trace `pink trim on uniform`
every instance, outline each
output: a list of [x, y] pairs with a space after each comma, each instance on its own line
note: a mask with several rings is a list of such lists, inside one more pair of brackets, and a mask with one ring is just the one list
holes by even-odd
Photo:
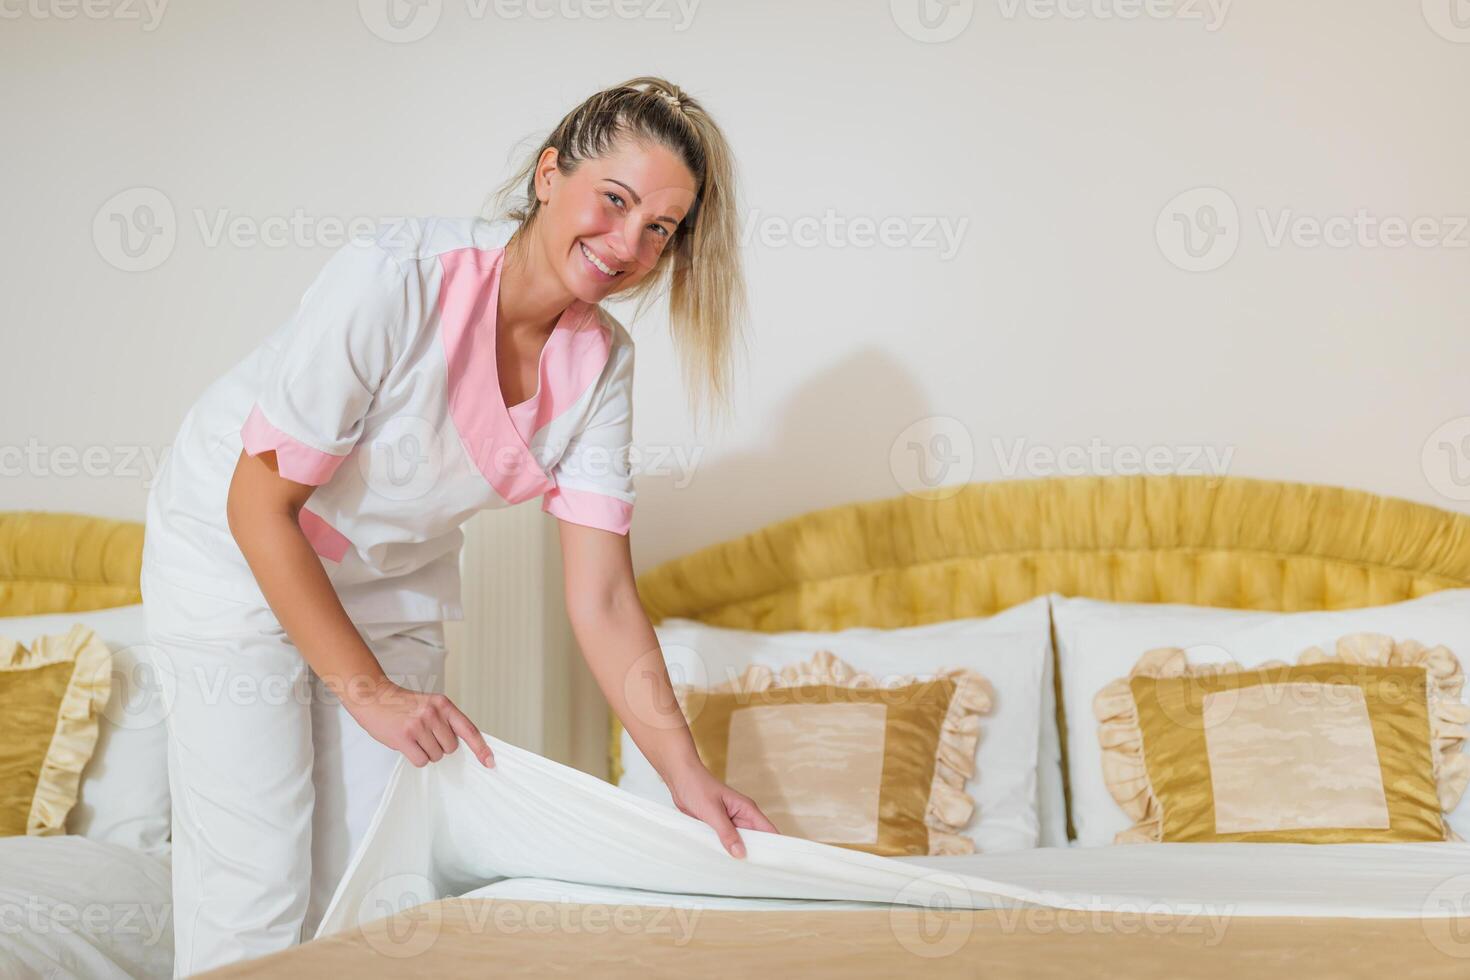
[[546, 346], [551, 349], [553, 340], [559, 341], [550, 355], [544, 349], [539, 369], [540, 386], [532, 400], [535, 411], [530, 430], [533, 434], [567, 411], [581, 399], [603, 372], [611, 353], [611, 332], [603, 325], [594, 308], [587, 306], [584, 315], [584, 325], [572, 332], [553, 333]]
[[[538, 392], [527, 402], [508, 409], [499, 385], [495, 343], [495, 326], [503, 248], [485, 249], [468, 247], [442, 253], [443, 282], [439, 291], [440, 336], [447, 365], [449, 409], [463, 446], [488, 483], [511, 505], [550, 491], [556, 484], [529, 449], [530, 435], [578, 401], [603, 370], [611, 353], [611, 335], [592, 306], [579, 301], [570, 304], [556, 323], [541, 352]], [[534, 410], [534, 422], [526, 418]]]
[[351, 543], [348, 539], [318, 515], [302, 506], [298, 515], [298, 523], [307, 539], [318, 554], [340, 564]]
[[598, 493], [562, 487], [556, 487], [545, 494], [542, 506], [543, 511], [562, 520], [611, 531], [620, 534], [627, 534], [631, 523], [632, 505], [619, 499]]
[[270, 424], [256, 402], [241, 428], [242, 446], [248, 455], [256, 456], [265, 451], [275, 451], [278, 473], [287, 479], [306, 485], [320, 485], [329, 482], [346, 457], [329, 454], [305, 445]]
[[539, 400], [539, 393], [528, 400], [511, 407], [509, 413], [517, 432], [528, 445], [538, 427], [537, 420]]

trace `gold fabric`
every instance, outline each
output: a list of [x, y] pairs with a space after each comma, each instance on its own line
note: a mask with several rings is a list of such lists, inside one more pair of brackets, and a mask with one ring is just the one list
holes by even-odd
[[65, 817], [77, 800], [81, 775], [95, 748], [101, 713], [111, 693], [111, 652], [91, 628], [78, 623], [67, 634], [38, 637], [29, 650], [12, 639], [0, 637], [0, 836], [65, 834]]
[[[1163, 602], [1277, 611], [1345, 609], [1396, 602], [1447, 588], [1470, 587], [1470, 516], [1354, 490], [1233, 477], [1129, 476], [1001, 481], [829, 507], [792, 517], [662, 564], [638, 577], [639, 594], [654, 624], [669, 616], [758, 631], [832, 631], [852, 627], [898, 628], [958, 618], [986, 616], [1048, 592], [1116, 601]], [[620, 780], [620, 724], [614, 715], [610, 720], [609, 763], [612, 782]], [[1065, 752], [1065, 724], [1057, 698]]]
[[0, 513], [0, 617], [84, 611], [140, 603], [139, 579], [144, 531], [144, 524], [68, 513], [14, 511]]
[[911, 676], [888, 679], [882, 685], [869, 674], [859, 673], [827, 651], [818, 651], [809, 662], [788, 665], [778, 674], [758, 664], [728, 683], [709, 689], [680, 684], [674, 688], [703, 762], [714, 776], [753, 799], [781, 833], [886, 856], [974, 853], [974, 841], [958, 833], [974, 816], [974, 802], [962, 786], [974, 773], [981, 714], [991, 709], [989, 683], [973, 671], [955, 668], [923, 681]]
[[1387, 977], [1420, 980], [1464, 980], [1467, 961], [1463, 919], [1270, 918], [1234, 917], [1209, 912], [1171, 916], [1149, 908], [1112, 912], [1038, 908], [979, 910], [898, 906], [875, 909], [712, 910], [640, 906], [634, 902], [549, 905], [546, 901], [488, 898], [450, 898], [415, 906], [305, 944], [197, 975], [210, 980], [317, 980], [322, 977], [393, 980], [407, 976], [441, 978], [515, 978], [584, 977], [644, 979], [670, 977], [757, 978], [800, 976], [804, 980], [850, 980], [872, 978], [1074, 980], [1079, 977], [1134, 978], [1185, 977], [1195, 980], [1296, 980], [1306, 977]]
[[1095, 699], [1107, 786], [1136, 824], [1118, 835], [1118, 841], [1248, 841], [1326, 843], [1457, 840], [1443, 818], [1459, 801], [1470, 779], [1470, 758], [1461, 753], [1470, 709], [1458, 702], [1465, 676], [1450, 650], [1361, 632], [1339, 639], [1335, 658], [1312, 647], [1292, 667], [1278, 661], [1247, 670], [1234, 663], [1190, 665], [1183, 650], [1167, 648], [1147, 652], [1127, 676], [1103, 688]]

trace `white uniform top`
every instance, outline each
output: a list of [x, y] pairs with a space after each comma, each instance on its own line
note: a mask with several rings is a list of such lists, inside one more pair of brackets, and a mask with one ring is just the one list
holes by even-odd
[[424, 218], [386, 223], [331, 256], [292, 316], [245, 359], [211, 384], [188, 412], [149, 498], [144, 558], [152, 576], [197, 591], [265, 604], [265, 598], [226, 524], [227, 491], [240, 453], [274, 450], [281, 476], [316, 487], [300, 514], [300, 526], [322, 561], [347, 613], [356, 623], [462, 619], [459, 563], [463, 522], [483, 508], [510, 506], [540, 494], [543, 511], [567, 521], [627, 534], [635, 495], [629, 464], [634, 348], [626, 329], [598, 306], [575, 301], [558, 320], [541, 354], [536, 395], [507, 408], [497, 379], [495, 335], [499, 271], [513, 225], [476, 218]]

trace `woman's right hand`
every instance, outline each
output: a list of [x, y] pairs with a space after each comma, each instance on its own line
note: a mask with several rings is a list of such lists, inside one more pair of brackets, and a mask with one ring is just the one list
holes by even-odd
[[367, 694], [343, 700], [349, 712], [362, 728], [379, 742], [405, 755], [414, 766], [421, 767], [455, 750], [462, 737], [483, 765], [494, 768], [493, 754], [476, 725], [444, 694], [418, 692], [401, 686], [384, 677]]

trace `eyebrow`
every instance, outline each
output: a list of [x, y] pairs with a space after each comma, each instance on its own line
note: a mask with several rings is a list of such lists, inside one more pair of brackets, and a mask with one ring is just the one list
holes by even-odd
[[[641, 204], [641, 198], [633, 188], [619, 180], [610, 177], [605, 179], [627, 190], [634, 200], [634, 204]], [[660, 215], [654, 220], [663, 220], [674, 224], [678, 223], [679, 219], [666, 215]]]

